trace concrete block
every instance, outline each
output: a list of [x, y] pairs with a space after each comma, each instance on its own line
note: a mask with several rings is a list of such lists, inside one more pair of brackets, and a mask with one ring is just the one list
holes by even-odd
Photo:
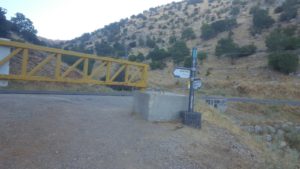
[[139, 114], [145, 119], [149, 121], [161, 121], [159, 122], [170, 121], [179, 120], [180, 118], [180, 112], [182, 111], [186, 111], [188, 107], [188, 97], [184, 95], [175, 94], [171, 93], [153, 92], [136, 92], [134, 95], [134, 109], [133, 107], [134, 112]]
[[[5, 46], [0, 46], [0, 60], [4, 59], [4, 58], [10, 54], [10, 48]], [[0, 74], [7, 75], [9, 74], [9, 61], [0, 66]], [[3, 87], [8, 86], [8, 81], [4, 80], [0, 80], [0, 86]], [[4, 40], [9, 41], [8, 39], [0, 38], [0, 40]]]

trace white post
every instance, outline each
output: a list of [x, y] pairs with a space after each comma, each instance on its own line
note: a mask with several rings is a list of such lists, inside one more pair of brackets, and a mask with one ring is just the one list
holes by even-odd
[[[10, 54], [11, 50], [9, 47], [4, 46], [0, 46], [0, 60], [4, 59], [4, 58]], [[9, 73], [9, 61], [7, 62], [1, 66], [0, 67], [0, 74], [4, 75], [8, 75]], [[4, 87], [8, 86], [8, 81], [6, 80], [0, 80], [0, 86], [2, 87]], [[0, 40], [11, 41], [8, 39], [0, 38]]]

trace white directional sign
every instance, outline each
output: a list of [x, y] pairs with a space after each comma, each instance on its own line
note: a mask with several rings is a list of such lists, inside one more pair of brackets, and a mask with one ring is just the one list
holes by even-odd
[[173, 71], [173, 75], [178, 78], [182, 78], [186, 79], [190, 78], [191, 73], [190, 69], [186, 68], [177, 68]]
[[193, 86], [194, 89], [200, 89], [202, 85], [201, 79], [194, 79]]

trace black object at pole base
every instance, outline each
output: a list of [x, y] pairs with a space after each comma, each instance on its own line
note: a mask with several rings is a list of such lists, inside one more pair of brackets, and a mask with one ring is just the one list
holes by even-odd
[[201, 124], [202, 114], [198, 112], [190, 112], [182, 111], [181, 113], [180, 111], [180, 116], [182, 120], [182, 122], [183, 124], [194, 128], [201, 129]]

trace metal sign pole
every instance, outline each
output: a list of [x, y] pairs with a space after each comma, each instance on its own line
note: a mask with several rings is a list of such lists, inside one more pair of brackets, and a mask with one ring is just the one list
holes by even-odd
[[190, 77], [190, 84], [189, 99], [189, 103], [188, 112], [194, 112], [194, 81], [196, 73], [196, 69], [197, 57], [197, 49], [195, 48], [193, 48], [192, 53], [192, 65]]

